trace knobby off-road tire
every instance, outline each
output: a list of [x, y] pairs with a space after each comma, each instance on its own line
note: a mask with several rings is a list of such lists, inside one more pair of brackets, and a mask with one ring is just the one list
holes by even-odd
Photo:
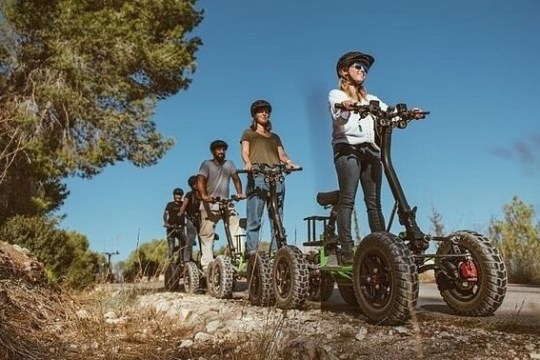
[[210, 280], [214, 278], [215, 265], [215, 261], [211, 261], [208, 265], [206, 271], [205, 277], [206, 277], [207, 288], [206, 291], [208, 295], [215, 297], [214, 288], [213, 289], [214, 283]]
[[212, 271], [209, 275], [207, 280], [208, 284], [208, 288], [212, 287], [212, 296], [221, 299], [230, 298], [232, 297], [234, 282], [234, 269], [232, 265], [229, 257], [223, 255], [219, 255], [213, 262]]
[[[448, 306], [459, 315], [470, 316], [486, 316], [491, 314], [499, 308], [505, 297], [507, 285], [507, 273], [504, 261], [500, 254], [487, 237], [472, 231], [463, 230], [452, 233], [450, 237], [456, 236], [460, 251], [471, 257], [476, 267], [478, 274], [478, 282], [455, 282], [451, 280], [436, 268], [435, 272], [436, 282], [442, 297]], [[450, 242], [443, 242], [437, 250], [437, 255], [444, 255], [454, 253]], [[454, 265], [458, 268], [463, 258], [455, 258]], [[443, 259], [437, 258], [435, 263], [438, 267]]]
[[184, 281], [184, 289], [186, 293], [194, 294], [199, 292], [201, 288], [200, 281], [199, 271], [196, 264], [193, 262], [187, 262], [184, 266], [184, 271], [183, 275]]
[[272, 306], [275, 302], [275, 298], [272, 280], [272, 265], [266, 253], [262, 252], [257, 252], [256, 254], [252, 255], [248, 262], [247, 271], [248, 284], [249, 300], [252, 305], [259, 306]]
[[310, 276], [310, 280], [308, 300], [320, 302], [325, 302], [329, 300], [333, 293], [335, 285], [335, 281], [330, 274], [326, 272], [322, 272], [322, 273], [315, 277]]
[[309, 294], [309, 273], [307, 263], [303, 254], [296, 246], [288, 245], [278, 250], [275, 256], [272, 272], [272, 278], [274, 287], [274, 291], [276, 299], [276, 305], [280, 308], [286, 309], [301, 308], [307, 299]]
[[360, 243], [355, 253], [353, 269], [353, 287], [360, 309], [371, 322], [387, 325], [399, 325], [405, 323], [411, 316], [415, 309], [418, 297], [419, 285], [417, 269], [409, 250], [403, 241], [393, 234], [385, 232], [376, 232], [365, 237]]
[[181, 269], [179, 264], [173, 263], [169, 263], [165, 269], [164, 278], [164, 288], [168, 291], [178, 291], [180, 287]]
[[308, 265], [309, 274], [309, 278], [308, 301], [325, 302], [332, 296], [334, 290], [335, 282], [333, 278], [329, 272], [323, 271], [320, 268], [320, 255], [317, 253], [313, 254], [308, 254], [304, 256]]

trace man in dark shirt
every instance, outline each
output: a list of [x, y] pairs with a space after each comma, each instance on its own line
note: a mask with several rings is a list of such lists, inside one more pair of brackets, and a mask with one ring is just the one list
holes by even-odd
[[192, 261], [192, 248], [200, 228], [200, 202], [197, 187], [198, 175], [189, 176], [188, 183], [191, 189], [191, 190], [186, 193], [180, 212], [180, 216], [186, 218], [186, 246], [183, 252], [183, 258], [184, 262]]
[[184, 216], [179, 214], [182, 206], [182, 200], [184, 193], [181, 188], [175, 188], [173, 191], [173, 201], [167, 203], [163, 215], [164, 226], [166, 227], [167, 231], [168, 253], [169, 259], [173, 259], [175, 245], [178, 238], [178, 243], [181, 247], [185, 237], [183, 233], [185, 222]]

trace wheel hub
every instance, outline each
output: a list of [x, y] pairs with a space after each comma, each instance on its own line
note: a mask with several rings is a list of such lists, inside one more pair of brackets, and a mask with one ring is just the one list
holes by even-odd
[[291, 277], [290, 270], [287, 264], [283, 262], [277, 263], [277, 269], [275, 281], [277, 289], [280, 295], [283, 296], [288, 294], [290, 290], [291, 286]]

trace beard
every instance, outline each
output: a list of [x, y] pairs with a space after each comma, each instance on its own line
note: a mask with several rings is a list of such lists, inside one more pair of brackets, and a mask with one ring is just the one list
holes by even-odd
[[225, 154], [223, 153], [219, 153], [221, 154], [217, 154], [216, 153], [215, 158], [219, 163], [223, 163], [225, 160]]

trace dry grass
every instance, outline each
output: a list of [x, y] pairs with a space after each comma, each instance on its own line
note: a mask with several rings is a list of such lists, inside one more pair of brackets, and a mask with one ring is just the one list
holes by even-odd
[[106, 287], [91, 291], [74, 293], [52, 286], [46, 282], [43, 267], [30, 255], [23, 250], [0, 241], [0, 359], [10, 360], [95, 359], [175, 359], [178, 344], [190, 329], [182, 328], [173, 320], [151, 311], [140, 311], [133, 306], [134, 300], [140, 292], [135, 288], [110, 290]]
[[43, 288], [35, 288], [23, 283], [0, 287], [0, 301], [4, 304], [0, 313], [0, 359], [25, 359], [32, 360], [37, 359], [172, 359], [176, 358], [177, 348], [181, 340], [191, 330], [180, 327], [177, 322], [153, 311], [137, 311], [132, 307], [134, 296], [132, 292], [113, 294], [102, 291], [95, 291], [88, 294], [79, 294], [71, 296], [64, 292]]
[[182, 326], [177, 319], [171, 318], [150, 308], [143, 310], [134, 305], [136, 298], [143, 293], [157, 290], [130, 284], [111, 287], [102, 285], [88, 291], [75, 293], [42, 285], [34, 285], [22, 281], [16, 282], [4, 279], [0, 283], [0, 359], [11, 360], [51, 360], [76, 359], [95, 360], [99, 359], [146, 360], [167, 360], [203, 357], [209, 359], [277, 359], [277, 340], [281, 336], [284, 317], [277, 317], [269, 310], [264, 331], [249, 336], [238, 342], [200, 344], [196, 347], [180, 347], [183, 340], [193, 338], [195, 330], [191, 327]]

